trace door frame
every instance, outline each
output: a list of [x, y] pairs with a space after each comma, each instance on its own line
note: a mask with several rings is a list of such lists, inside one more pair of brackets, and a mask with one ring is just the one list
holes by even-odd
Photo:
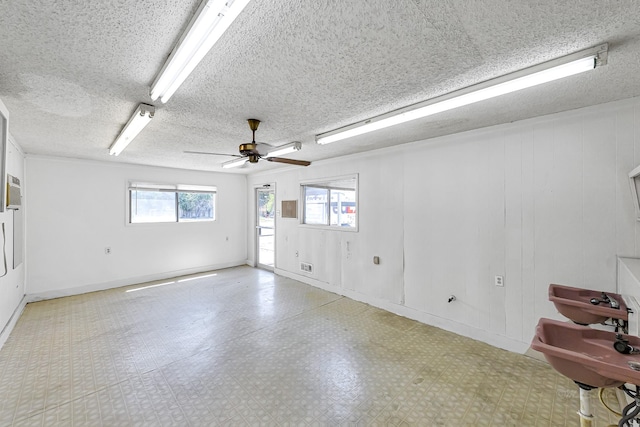
[[[254, 240], [254, 266], [263, 269], [270, 271], [274, 271], [276, 264], [276, 247], [277, 219], [279, 211], [277, 208], [277, 196], [275, 183], [271, 182], [272, 183], [266, 183], [254, 186], [253, 195], [253, 205], [254, 219], [252, 229]], [[258, 223], [259, 219], [258, 208], [258, 194], [259, 190], [264, 190], [267, 189], [273, 192], [274, 196], [274, 216], [273, 235], [274, 243], [273, 241], [274, 257], [273, 266], [259, 263], [260, 241], [258, 233], [259, 227]]]

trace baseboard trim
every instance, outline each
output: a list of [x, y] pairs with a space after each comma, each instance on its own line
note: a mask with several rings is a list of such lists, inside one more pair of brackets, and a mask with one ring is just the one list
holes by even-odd
[[321, 281], [305, 275], [295, 273], [285, 270], [274, 268], [274, 273], [279, 275], [293, 279], [313, 286], [324, 290], [346, 296], [343, 292], [345, 290], [326, 282]]
[[0, 349], [1, 349], [9, 337], [26, 306], [27, 302], [27, 297], [25, 294], [22, 299], [14, 311], [11, 317], [0, 333]]
[[525, 354], [529, 348], [529, 343], [522, 342], [508, 337], [496, 334], [451, 320], [420, 311], [404, 306], [346, 289], [299, 274], [276, 268], [273, 273], [286, 277], [356, 300], [410, 319], [470, 338], [477, 340], [502, 349], [521, 354]]
[[85, 285], [69, 288], [30, 294], [27, 295], [27, 302], [34, 302], [70, 296], [99, 291], [134, 285], [165, 280], [178, 277], [201, 273], [244, 265], [246, 265], [246, 260], [216, 264], [166, 272], [154, 274], [121, 279], [113, 281]]

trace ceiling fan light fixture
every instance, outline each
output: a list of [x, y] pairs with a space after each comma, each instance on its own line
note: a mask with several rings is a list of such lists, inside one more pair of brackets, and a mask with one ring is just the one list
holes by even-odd
[[416, 104], [328, 132], [316, 135], [316, 142], [321, 145], [331, 143], [425, 117], [506, 94], [591, 70], [607, 63], [608, 45], [607, 43], [531, 67], [456, 91]]
[[116, 139], [109, 148], [109, 154], [112, 155], [118, 156], [128, 145], [142, 130], [151, 120], [154, 116], [155, 110], [153, 106], [145, 104], [140, 104], [135, 111]]
[[226, 169], [231, 168], [240, 167], [244, 165], [249, 159], [248, 157], [245, 157], [241, 158], [235, 159], [222, 163], [222, 167]]
[[159, 99], [165, 104], [220, 38], [246, 6], [250, 0], [203, 0], [194, 16], [158, 75], [151, 88], [150, 96], [153, 101]]
[[296, 141], [289, 144], [283, 145], [269, 152], [264, 156], [265, 158], [281, 156], [293, 153], [297, 151], [301, 150], [301, 142]]

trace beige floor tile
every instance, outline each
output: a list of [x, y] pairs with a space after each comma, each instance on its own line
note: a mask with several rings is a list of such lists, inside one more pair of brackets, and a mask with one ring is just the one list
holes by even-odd
[[[211, 272], [212, 276], [181, 278], [29, 304], [0, 354], [0, 426], [243, 426], [577, 426], [578, 391], [572, 382], [554, 372], [546, 363], [512, 353], [426, 325], [260, 270], [242, 267]], [[598, 427], [618, 422], [598, 402], [594, 392], [592, 404]]]

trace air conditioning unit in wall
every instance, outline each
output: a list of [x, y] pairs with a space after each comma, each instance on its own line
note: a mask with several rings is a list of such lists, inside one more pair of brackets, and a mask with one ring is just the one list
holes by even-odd
[[6, 201], [6, 205], [8, 209], [19, 209], [21, 206], [21, 190], [20, 181], [17, 177], [7, 174], [7, 184]]

